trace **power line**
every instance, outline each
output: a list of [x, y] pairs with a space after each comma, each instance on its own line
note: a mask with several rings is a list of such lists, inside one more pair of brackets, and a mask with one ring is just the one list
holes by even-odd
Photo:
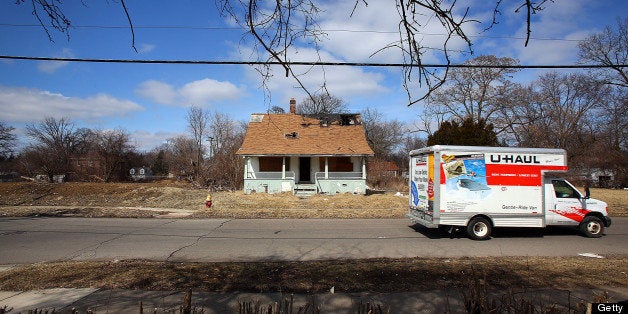
[[[154, 26], [147, 25], [143, 26], [139, 25], [134, 25], [133, 28], [138, 29], [181, 29], [204, 30], [246, 30], [239, 27], [222, 27], [200, 26], [186, 26], [182, 25], [180, 26], [152, 25]], [[71, 25], [71, 28], [80, 29], [80, 28], [95, 29], [127, 29], [131, 27], [128, 25]], [[31, 27], [40, 28], [43, 27], [39, 24], [20, 24], [4, 23], [0, 23], [0, 26], [7, 27]]]
[[621, 68], [628, 67], [626, 64], [614, 65], [532, 65], [482, 65], [460, 64], [433, 64], [409, 65], [401, 63], [379, 63], [357, 62], [325, 62], [319, 61], [315, 62], [301, 61], [289, 61], [284, 63], [275, 61], [234, 61], [200, 60], [157, 60], [135, 59], [106, 59], [84, 58], [46, 57], [0, 55], [0, 59], [40, 61], [75, 62], [100, 63], [119, 63], [142, 64], [168, 64], [213, 65], [282, 65], [286, 64], [292, 66], [344, 66], [367, 67], [404, 67], [447, 68], [501, 68], [524, 69], [579, 69], [602, 68]]
[[[166, 25], [134, 25], [133, 29], [153, 29], [176, 30], [201, 30], [224, 31], [246, 31], [248, 30], [240, 27], [224, 27], [202, 26], [196, 26], [174, 25], [170, 26]], [[320, 29], [319, 31], [324, 33], [329, 32], [365, 33], [378, 34], [399, 34], [399, 31], [364, 30], [356, 29]], [[70, 27], [77, 29], [128, 29], [130, 25], [73, 25]], [[525, 37], [502, 36], [470, 35], [467, 37], [474, 38], [499, 39], [521, 40], [525, 40]], [[584, 39], [545, 38], [530, 37], [531, 40], [546, 41], [580, 42]], [[41, 24], [24, 24], [0, 23], [0, 27], [33, 27], [40, 28]], [[448, 34], [440, 33], [421, 33], [420, 36], [448, 36]]]

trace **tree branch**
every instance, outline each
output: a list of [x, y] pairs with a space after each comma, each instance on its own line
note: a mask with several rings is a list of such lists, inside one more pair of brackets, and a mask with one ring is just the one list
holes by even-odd
[[138, 51], [135, 45], [135, 36], [133, 24], [124, 0], [120, 0], [122, 6], [124, 10], [126, 16], [128, 20], [131, 32], [132, 38], [132, 47], [135, 51], [137, 53]]

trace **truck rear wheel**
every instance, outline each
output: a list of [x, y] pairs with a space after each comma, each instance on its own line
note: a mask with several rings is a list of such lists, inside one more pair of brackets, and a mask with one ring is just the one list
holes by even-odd
[[595, 216], [586, 216], [580, 224], [579, 228], [582, 234], [587, 237], [594, 238], [598, 238], [602, 236], [604, 229], [604, 224], [601, 219]]
[[487, 219], [480, 217], [476, 217], [471, 220], [467, 226], [467, 233], [470, 238], [474, 240], [485, 240], [489, 238], [491, 234], [492, 227], [490, 223]]

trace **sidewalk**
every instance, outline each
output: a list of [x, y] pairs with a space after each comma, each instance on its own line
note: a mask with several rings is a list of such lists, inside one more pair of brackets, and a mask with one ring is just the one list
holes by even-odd
[[[0, 291], [0, 308], [5, 306], [10, 314], [27, 312], [34, 309], [45, 310], [55, 309], [55, 313], [70, 313], [74, 308], [83, 314], [90, 310], [96, 313], [140, 313], [140, 302], [145, 312], [155, 313], [178, 312], [183, 305], [184, 292], [164, 291], [116, 290], [101, 290], [89, 288], [77, 289], [56, 288], [43, 290], [25, 291]], [[389, 308], [391, 313], [414, 312], [464, 312], [464, 301], [460, 291], [434, 291], [428, 292], [380, 293], [330, 293], [307, 295], [301, 294], [292, 296], [294, 301], [294, 312], [298, 311], [299, 307], [309, 304], [320, 308], [321, 313], [356, 313], [359, 306], [365, 307], [367, 303], [376, 306], [380, 304], [385, 313]], [[192, 308], [203, 313], [237, 313], [239, 302], [251, 302], [253, 307], [258, 300], [260, 305], [266, 308], [270, 305], [283, 300], [290, 300], [291, 294], [269, 293], [239, 293], [193, 292], [191, 300]], [[570, 291], [554, 289], [541, 289], [525, 293], [517, 293], [513, 295], [518, 298], [526, 295], [545, 306], [556, 304], [564, 309], [574, 308], [580, 303], [594, 302], [594, 297], [606, 291], [612, 303], [628, 299], [628, 287], [605, 287], [597, 289], [579, 289]], [[491, 295], [499, 300], [499, 295]]]

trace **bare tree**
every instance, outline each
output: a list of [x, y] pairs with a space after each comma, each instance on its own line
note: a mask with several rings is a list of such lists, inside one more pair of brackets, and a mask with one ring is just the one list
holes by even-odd
[[158, 147], [152, 151], [147, 154], [148, 159], [152, 165], [151, 169], [155, 175], [160, 176], [164, 176], [168, 175], [169, 171], [169, 165], [165, 159], [165, 151]]
[[285, 109], [280, 106], [272, 106], [268, 111], [268, 113], [273, 114], [285, 114]]
[[368, 143], [375, 153], [375, 158], [385, 159], [389, 159], [395, 154], [396, 154], [404, 140], [405, 126], [403, 123], [397, 120], [386, 120], [383, 113], [373, 108], [368, 108], [361, 113], [361, 116]]
[[214, 138], [214, 152], [217, 153], [225, 149], [233, 143], [230, 143], [240, 135], [244, 130], [242, 127], [242, 123], [233, 119], [226, 113], [215, 112], [210, 116], [209, 123], [208, 134]]
[[[70, 30], [72, 27], [72, 23], [69, 17], [65, 15], [65, 13], [62, 0], [17, 0], [14, 2], [18, 5], [30, 4], [31, 13], [37, 20], [44, 30], [50, 41], [55, 42], [49, 28], [51, 28], [64, 34], [65, 34], [68, 40], [70, 39]], [[137, 49], [135, 46], [135, 35], [132, 20], [126, 5], [125, 0], [118, 0], [121, 6], [129, 23], [132, 39], [131, 46], [137, 53]], [[82, 1], [82, 5], [86, 5], [86, 2]]]
[[201, 166], [203, 162], [203, 156], [205, 152], [205, 147], [203, 143], [209, 121], [209, 113], [205, 111], [201, 108], [196, 106], [193, 106], [188, 109], [186, 120], [187, 118], [188, 126], [191, 133], [195, 143], [195, 148], [196, 156], [194, 164], [194, 172], [195, 176], [198, 176]]
[[[464, 24], [481, 22], [471, 18], [469, 12], [478, 7], [484, 7], [484, 3], [432, 0], [398, 0], [389, 3], [397, 9], [399, 21], [399, 40], [380, 49], [398, 49], [403, 54], [404, 64], [404, 82], [410, 105], [424, 99], [446, 82], [449, 66], [442, 72], [431, 70], [424, 66], [425, 57], [435, 51], [439, 51], [447, 66], [451, 65], [451, 52], [450, 45], [453, 40], [463, 40], [467, 45], [468, 52], [472, 52], [472, 39], [464, 30]], [[255, 0], [215, 0], [219, 10], [245, 29], [255, 45], [254, 49], [258, 54], [258, 60], [265, 63], [257, 69], [264, 81], [265, 91], [269, 92], [266, 83], [273, 76], [272, 63], [280, 64], [286, 77], [291, 76], [308, 95], [313, 96], [300, 77], [308, 72], [297, 72], [291, 65], [291, 50], [296, 43], [309, 45], [317, 50], [325, 35], [318, 25], [319, 16], [323, 11], [318, 3], [312, 0], [267, 1]], [[70, 18], [65, 15], [61, 0], [17, 0], [18, 6], [30, 2], [33, 14], [52, 41], [49, 27], [68, 35], [72, 25]], [[532, 16], [539, 13], [551, 0], [518, 0], [520, 4], [514, 13], [525, 14], [527, 28], [526, 47], [530, 37]], [[436, 20], [441, 24], [445, 34], [438, 47], [425, 46], [422, 39], [423, 27], [431, 20]], [[503, 0], [492, 0], [489, 5], [493, 8], [492, 20], [486, 25], [486, 29], [493, 27], [498, 21]], [[132, 39], [132, 46], [135, 50], [135, 37], [132, 20], [124, 0], [118, 1], [129, 23]], [[358, 10], [368, 10], [368, 0], [355, 0], [352, 12], [347, 12], [350, 17]], [[415, 95], [417, 88], [412, 88], [414, 80], [427, 87], [427, 92], [419, 96]], [[323, 82], [318, 90], [326, 90], [326, 86]]]
[[614, 182], [600, 182], [601, 185], [607, 184], [618, 187], [625, 187], [628, 183], [628, 115], [625, 114], [628, 110], [628, 90], [622, 87], [609, 85], [601, 89], [603, 100], [599, 102], [596, 109], [593, 114], [593, 119], [592, 123], [593, 131], [591, 135], [594, 139], [591, 151], [604, 153], [598, 153], [588, 154], [586, 157], [587, 164], [592, 168], [610, 171], [614, 174]]
[[164, 162], [169, 165], [169, 172], [173, 174], [178, 178], [193, 179], [194, 171], [194, 162], [196, 159], [196, 142], [191, 138], [184, 136], [178, 136], [176, 137], [167, 139], [166, 142], [159, 149], [164, 152]]
[[536, 103], [534, 90], [531, 86], [527, 86], [517, 83], [512, 83], [506, 88], [501, 90], [504, 92], [498, 97], [499, 111], [491, 117], [490, 123], [495, 127], [494, 131], [499, 135], [500, 145], [512, 146], [516, 146], [523, 141], [522, 138], [523, 135], [518, 130], [533, 124], [538, 117], [538, 113], [535, 107], [530, 105]]
[[96, 132], [96, 137], [95, 150], [100, 161], [101, 175], [104, 181], [108, 182], [115, 179], [119, 180], [125, 172], [125, 162], [128, 161], [129, 154], [135, 149], [130, 143], [130, 135], [126, 132], [122, 130], [108, 130]]
[[327, 93], [318, 93], [320, 94], [315, 94], [310, 97], [304, 99], [298, 106], [296, 112], [298, 114], [320, 115], [331, 114], [336, 114], [341, 113], [347, 110], [347, 106], [342, 99]]
[[399, 150], [395, 153], [394, 160], [400, 167], [404, 171], [408, 170], [409, 156], [409, 152], [416, 149], [422, 148], [426, 146], [426, 140], [415, 133], [405, 133], [401, 142]]
[[603, 86], [584, 74], [573, 74], [559, 75], [556, 71], [541, 76], [533, 85], [531, 89], [534, 93], [534, 98], [527, 112], [536, 116], [526, 125], [521, 125], [516, 129], [522, 136], [520, 146], [562, 148], [568, 151], [570, 158], [575, 158], [574, 163], [586, 155], [590, 154], [590, 148], [595, 139], [592, 135], [595, 129], [592, 119], [594, 111], [603, 100]]
[[17, 139], [16, 135], [12, 133], [15, 129], [14, 127], [8, 126], [1, 122], [0, 123], [0, 160], [8, 158], [14, 153], [14, 151]]
[[240, 157], [236, 155], [237, 150], [241, 147], [244, 137], [246, 124], [234, 120], [226, 114], [214, 112], [210, 119], [209, 133], [214, 140], [214, 151], [209, 164], [209, 168], [207, 174], [207, 183], [216, 187], [229, 188], [233, 189], [242, 187], [243, 179], [244, 163]]
[[599, 103], [599, 111], [597, 115], [599, 119], [596, 125], [601, 128], [605, 137], [609, 147], [615, 150], [628, 151], [628, 115], [626, 114], [628, 111], [628, 90], [621, 88], [614, 88], [609, 90], [604, 90], [605, 100]]
[[579, 57], [582, 62], [592, 62], [596, 64], [607, 66], [613, 71], [602, 69], [597, 71], [603, 82], [614, 85], [620, 86], [624, 88], [628, 87], [628, 77], [624, 69], [628, 62], [628, 18], [617, 18], [617, 30], [608, 26], [600, 33], [589, 36], [579, 44]]
[[[471, 66], [493, 65], [499, 67], [495, 68], [472, 67], [468, 68], [455, 68], [450, 71], [448, 82], [430, 96], [427, 106], [434, 106], [427, 112], [436, 115], [438, 120], [452, 120], [460, 122], [468, 118], [477, 123], [481, 120], [492, 123], [503, 113], [506, 105], [505, 98], [515, 86], [509, 79], [509, 75], [517, 71], [509, 67], [518, 64], [517, 60], [510, 58], [498, 58], [494, 56], [479, 56], [464, 63]], [[497, 134], [501, 132], [504, 126], [495, 125]]]
[[26, 126], [26, 133], [33, 141], [29, 148], [35, 157], [34, 164], [41, 171], [43, 171], [52, 181], [53, 175], [63, 174], [67, 174], [70, 169], [70, 156], [80, 144], [77, 140], [74, 124], [65, 118], [56, 119], [49, 117], [37, 124], [30, 124]]

